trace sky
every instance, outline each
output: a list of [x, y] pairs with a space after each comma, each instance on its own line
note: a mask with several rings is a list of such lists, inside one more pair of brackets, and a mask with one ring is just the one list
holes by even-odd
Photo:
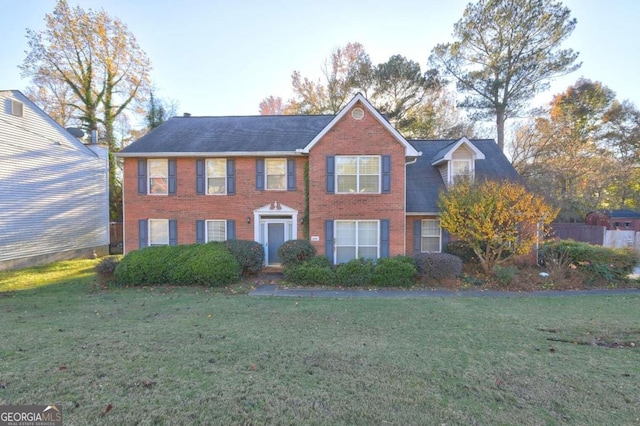
[[[291, 95], [291, 73], [296, 70], [309, 77], [320, 77], [322, 65], [333, 49], [354, 41], [361, 43], [375, 64], [384, 62], [392, 55], [399, 54], [419, 63], [426, 70], [429, 53], [436, 44], [450, 41], [454, 23], [461, 18], [468, 0], [291, 0], [67, 0], [72, 7], [78, 5], [85, 9], [103, 10], [125, 23], [152, 62], [152, 79], [159, 97], [177, 102], [179, 115], [186, 112], [196, 115], [255, 115], [262, 99], [272, 95], [288, 99]], [[616, 92], [619, 100], [629, 99], [640, 109], [640, 0], [563, 0], [578, 22], [575, 31], [562, 46], [580, 52], [581, 70], [553, 81], [550, 90], [537, 96], [532, 105], [539, 106], [550, 103], [553, 94], [560, 93], [582, 77], [601, 82]], [[44, 15], [53, 11], [56, 0], [0, 0], [0, 26], [4, 34], [0, 42], [0, 90], [13, 89], [24, 91], [30, 81], [21, 78], [18, 66], [23, 62], [27, 51], [26, 29], [44, 30]]]

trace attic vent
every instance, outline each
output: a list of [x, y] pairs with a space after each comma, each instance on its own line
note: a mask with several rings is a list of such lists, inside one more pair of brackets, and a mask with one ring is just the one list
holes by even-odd
[[23, 115], [23, 104], [20, 102], [15, 100], [11, 100], [11, 114], [18, 117], [22, 117]]
[[356, 120], [361, 120], [364, 116], [364, 110], [361, 108], [354, 108], [351, 113], [352, 117]]

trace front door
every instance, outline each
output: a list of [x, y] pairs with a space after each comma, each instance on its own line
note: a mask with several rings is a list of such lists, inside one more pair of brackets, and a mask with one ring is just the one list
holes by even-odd
[[280, 260], [277, 253], [279, 247], [284, 243], [285, 239], [285, 224], [281, 222], [279, 223], [273, 223], [267, 222], [267, 260], [268, 264], [279, 264]]

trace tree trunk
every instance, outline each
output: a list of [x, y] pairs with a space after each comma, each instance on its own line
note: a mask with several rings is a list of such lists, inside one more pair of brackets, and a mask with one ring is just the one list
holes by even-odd
[[500, 150], [504, 152], [504, 142], [505, 116], [505, 106], [498, 106], [496, 109], [496, 114], [497, 136], [497, 143], [500, 149]]

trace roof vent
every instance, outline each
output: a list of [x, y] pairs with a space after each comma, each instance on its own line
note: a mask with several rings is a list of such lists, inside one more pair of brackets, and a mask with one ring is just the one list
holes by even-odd
[[191, 117], [191, 114], [187, 112], [186, 112], [182, 114], [184, 115], [182, 116], [187, 117]]
[[356, 120], [361, 120], [364, 116], [364, 110], [361, 108], [354, 108], [351, 113], [352, 117]]

